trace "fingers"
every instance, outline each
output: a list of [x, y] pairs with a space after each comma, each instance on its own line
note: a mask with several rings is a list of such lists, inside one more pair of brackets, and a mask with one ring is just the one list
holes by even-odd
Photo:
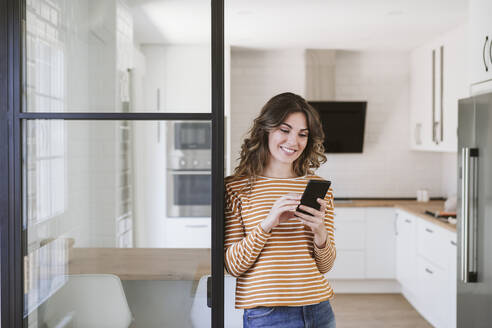
[[296, 200], [300, 200], [302, 198], [302, 194], [298, 193], [288, 193], [281, 197], [281, 199], [287, 199]]
[[318, 198], [317, 201], [321, 206], [321, 207], [320, 211], [325, 212], [327, 207], [327, 201], [323, 200], [325, 199]]
[[293, 206], [295, 210], [300, 204], [300, 201], [284, 200], [286, 201], [282, 201], [276, 204], [276, 208], [281, 209], [287, 206], [287, 207], [291, 207]]
[[316, 225], [311, 222], [309, 222], [301, 218], [300, 217], [301, 222], [305, 225], [309, 227], [312, 231], [314, 231], [316, 227]]
[[324, 209], [321, 209], [321, 211], [319, 211], [315, 209], [304, 205], [300, 205], [299, 208], [306, 212], [307, 212], [316, 217], [324, 217], [324, 213], [325, 213]]
[[[284, 196], [283, 196], [276, 201], [276, 205], [278, 206], [289, 205], [299, 205], [300, 203], [300, 198], [295, 197], [295, 194], [289, 194]], [[287, 196], [290, 195], [292, 196]]]
[[278, 207], [278, 208], [280, 212], [290, 211], [295, 212], [297, 208], [298, 204], [293, 204], [295, 205], [290, 204], [286, 204], [284, 205]]
[[305, 214], [301, 212], [297, 211], [295, 211], [295, 215], [304, 221], [313, 222], [319, 222], [319, 218], [318, 218], [314, 216], [308, 215], [310, 214]]

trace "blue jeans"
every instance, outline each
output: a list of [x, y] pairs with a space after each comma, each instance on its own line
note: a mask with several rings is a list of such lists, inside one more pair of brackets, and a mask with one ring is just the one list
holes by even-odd
[[335, 317], [329, 301], [325, 301], [318, 304], [303, 306], [289, 307], [285, 306], [267, 307], [258, 307], [244, 310], [243, 319], [243, 328], [260, 328], [264, 327], [273, 328], [277, 327], [286, 328], [335, 328]]

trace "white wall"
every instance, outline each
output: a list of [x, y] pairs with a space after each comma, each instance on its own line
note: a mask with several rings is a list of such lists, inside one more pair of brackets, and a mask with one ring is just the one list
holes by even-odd
[[232, 48], [231, 55], [231, 94], [230, 98], [231, 104], [231, 152], [232, 170], [237, 164], [242, 140], [248, 129], [266, 101], [276, 94], [288, 91], [304, 95], [304, 50], [260, 51]]
[[458, 165], [457, 161], [458, 161], [457, 153], [443, 153], [442, 156], [441, 171], [442, 169], [442, 188], [444, 197], [452, 196], [457, 194], [458, 172]]
[[[411, 151], [409, 147], [409, 94], [409, 57], [407, 53], [393, 53], [336, 51], [336, 100], [366, 100], [368, 104], [365, 129], [364, 152], [360, 154], [328, 154], [328, 162], [318, 169], [318, 174], [333, 181], [336, 197], [415, 197], [417, 188], [428, 188], [432, 197], [445, 195], [444, 187], [448, 188], [448, 178], [444, 179], [441, 173], [441, 162], [444, 154], [436, 153]], [[242, 139], [263, 105], [271, 96], [284, 91], [291, 91], [304, 96], [305, 67], [303, 50], [266, 51], [235, 49], [231, 53], [231, 160], [238, 158]]]

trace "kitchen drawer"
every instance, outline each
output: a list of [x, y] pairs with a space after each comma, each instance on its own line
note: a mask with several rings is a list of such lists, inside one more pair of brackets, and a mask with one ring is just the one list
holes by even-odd
[[349, 251], [337, 250], [337, 256], [333, 267], [331, 271], [326, 274], [327, 279], [361, 279], [365, 278], [365, 256], [364, 251]]
[[447, 251], [447, 243], [450, 242], [445, 239], [447, 235], [445, 230], [431, 223], [424, 220], [417, 220], [417, 253], [436, 265], [443, 269], [447, 268], [447, 259], [446, 255]]
[[421, 256], [417, 256], [417, 278], [419, 282], [418, 291], [418, 310], [434, 327], [445, 327], [446, 325], [448, 315], [452, 315], [448, 308], [448, 301], [449, 297], [447, 276], [446, 272]]
[[363, 208], [350, 208], [344, 207], [346, 208], [335, 207], [335, 222], [361, 221], [361, 222], [365, 221], [365, 209]]
[[166, 219], [166, 238], [165, 245], [169, 248], [211, 248], [211, 222], [210, 218], [193, 218], [189, 219], [185, 218], [181, 218], [177, 219]]
[[[416, 223], [417, 217], [405, 211], [401, 210], [397, 210], [396, 212], [398, 217], [402, 219], [402, 222], [409, 225], [413, 225]], [[398, 234], [398, 229], [397, 232]]]
[[339, 221], [335, 220], [335, 243], [338, 250], [364, 250], [365, 246], [365, 222], [349, 221]]

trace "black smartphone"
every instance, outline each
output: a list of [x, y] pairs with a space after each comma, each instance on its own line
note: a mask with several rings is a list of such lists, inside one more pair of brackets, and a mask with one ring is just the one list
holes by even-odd
[[[301, 200], [301, 205], [303, 205], [314, 208], [314, 209], [319, 210], [321, 206], [317, 201], [317, 197], [318, 198], [324, 199], [329, 188], [331, 184], [331, 181], [323, 180], [309, 180], [307, 185], [303, 193]], [[297, 210], [299, 212], [311, 215], [311, 214], [305, 211], [301, 210], [298, 205]]]

